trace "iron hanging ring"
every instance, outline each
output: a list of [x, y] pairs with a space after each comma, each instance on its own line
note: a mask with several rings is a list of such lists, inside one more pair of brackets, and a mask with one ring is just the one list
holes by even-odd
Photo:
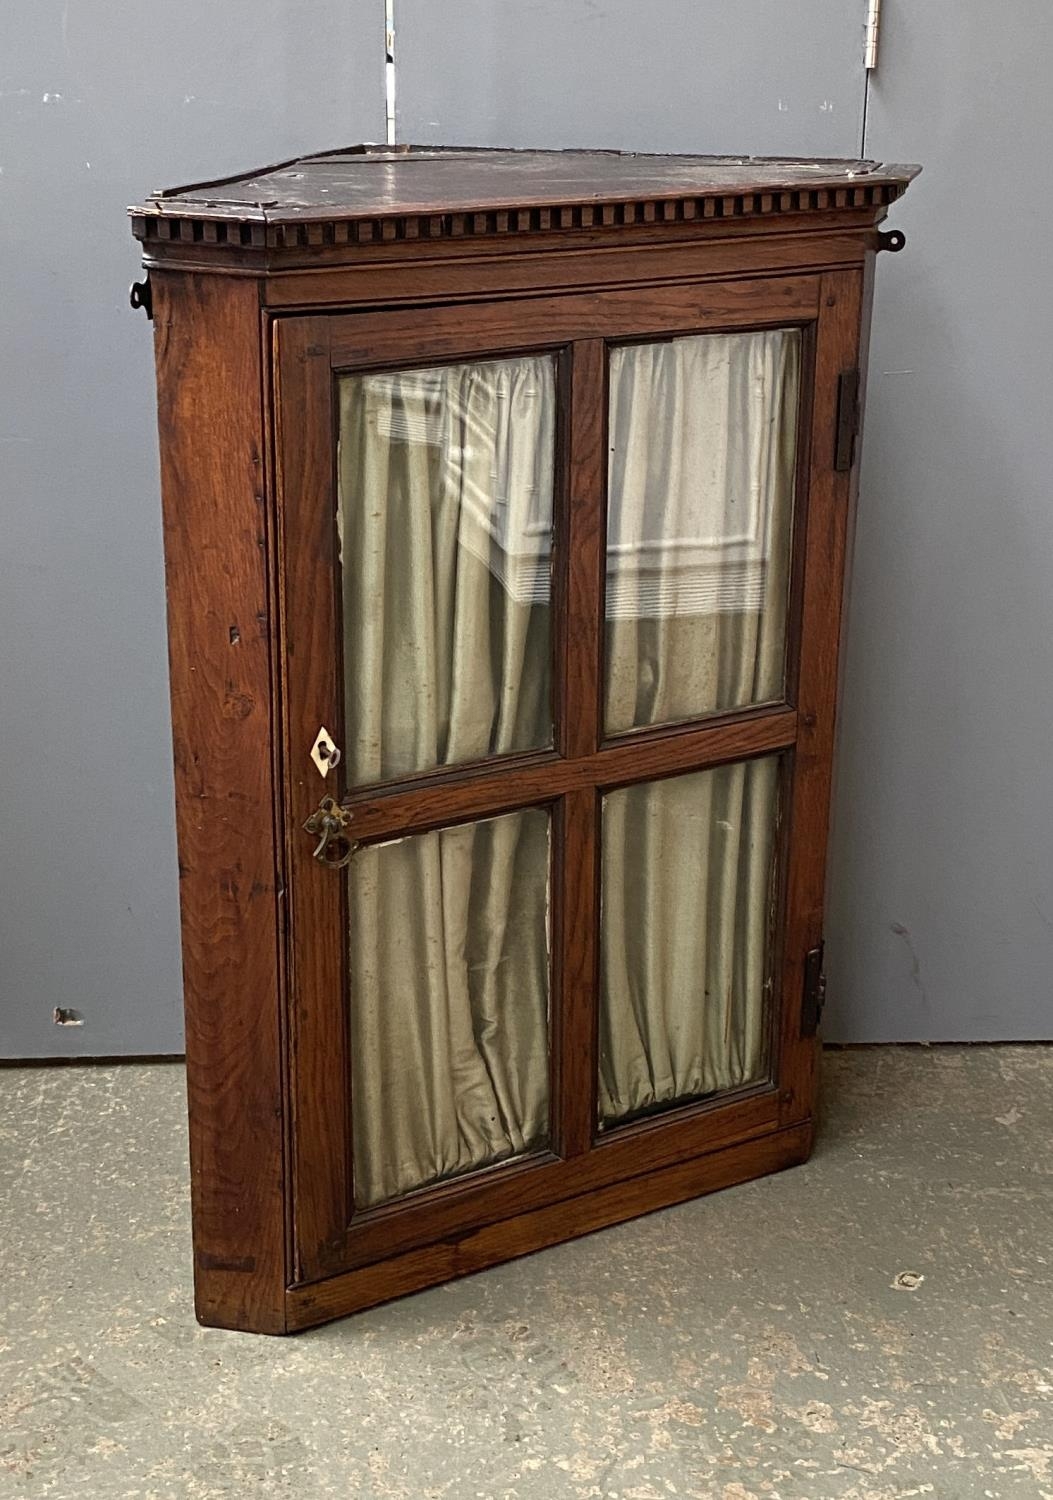
[[[322, 864], [329, 868], [338, 869], [346, 867], [350, 862], [357, 848], [356, 843], [341, 833], [332, 834], [327, 832], [314, 851], [314, 857]], [[337, 857], [332, 857], [329, 851], [340, 846], [344, 845], [344, 852]]]

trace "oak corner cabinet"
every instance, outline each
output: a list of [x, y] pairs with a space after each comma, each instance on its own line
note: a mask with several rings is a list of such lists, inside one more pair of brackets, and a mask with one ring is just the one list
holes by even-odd
[[177, 785], [197, 1316], [206, 1324], [271, 1333], [291, 1332], [807, 1158], [813, 1134], [825, 871], [843, 579], [850, 530], [874, 253], [903, 242], [878, 226], [918, 169], [872, 163], [358, 146], [156, 195], [130, 211], [148, 273], [132, 294], [154, 319]]

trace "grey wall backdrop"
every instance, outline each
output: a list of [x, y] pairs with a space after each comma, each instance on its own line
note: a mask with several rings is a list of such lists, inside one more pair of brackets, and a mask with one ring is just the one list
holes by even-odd
[[847, 659], [829, 921], [831, 1010], [827, 1035], [850, 1039], [1053, 1038], [1053, 419], [1053, 298], [1047, 269], [1053, 218], [1047, 155], [1053, 111], [1046, 73], [1053, 50], [1053, 11], [1041, 1], [884, 1], [880, 68], [870, 87], [866, 147], [871, 156], [922, 161], [926, 168], [896, 217], [909, 236], [905, 253], [880, 262]]
[[855, 156], [859, 149], [864, 96], [861, 0], [739, 0], [734, 6], [711, 0], [489, 0], [396, 0], [397, 138], [422, 143], [607, 147], [659, 151]]
[[[0, 484], [4, 521], [0, 587], [0, 1056], [162, 1053], [181, 1049], [177, 907], [151, 345], [145, 321], [125, 304], [138, 263], [122, 209], [151, 186], [233, 171], [300, 150], [384, 137], [383, 0], [234, 0], [142, 9], [122, 0], [13, 0], [0, 17], [0, 357]], [[867, 153], [926, 164], [898, 219], [911, 238], [906, 255], [882, 260], [850, 628], [830, 912], [831, 1036], [844, 1039], [1025, 1037], [1053, 1035], [1046, 977], [1053, 967], [1053, 772], [1050, 768], [1053, 507], [1050, 503], [1053, 302], [1040, 277], [1051, 213], [1039, 154], [1051, 115], [1043, 68], [1053, 37], [1046, 7], [1024, 0], [1008, 15], [991, 1], [885, 1], [882, 64], [868, 96]], [[395, 0], [399, 140], [802, 154], [857, 154], [863, 136], [862, 0], [744, 0], [739, 6], [659, 0]], [[54, 1027], [55, 1005], [81, 1010], [83, 1028]]]
[[[140, 272], [123, 209], [153, 186], [211, 176], [328, 143], [384, 138], [383, 0], [192, 0], [147, 8], [125, 0], [9, 0], [0, 10], [0, 490], [3, 518], [0, 599], [0, 1055], [160, 1053], [182, 1048], [176, 873], [151, 333], [145, 319], [128, 308], [127, 285]], [[58, 1029], [51, 1019], [55, 1005], [82, 1011], [84, 1027]]]

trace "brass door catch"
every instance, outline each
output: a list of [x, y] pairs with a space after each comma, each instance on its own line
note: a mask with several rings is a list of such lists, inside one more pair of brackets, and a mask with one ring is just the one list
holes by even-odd
[[305, 831], [319, 839], [312, 856], [322, 864], [335, 869], [343, 868], [349, 863], [357, 847], [356, 843], [346, 835], [353, 815], [330, 796], [326, 796], [315, 811], [303, 825]]

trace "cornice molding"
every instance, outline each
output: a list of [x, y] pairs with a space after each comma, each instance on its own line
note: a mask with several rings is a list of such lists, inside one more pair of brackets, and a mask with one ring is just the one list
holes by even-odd
[[301, 249], [413, 241], [455, 240], [548, 234], [552, 232], [715, 221], [885, 208], [901, 196], [908, 183], [885, 179], [835, 187], [805, 186], [769, 190], [550, 204], [434, 214], [411, 212], [376, 215], [298, 218], [269, 214], [267, 208], [241, 207], [235, 218], [229, 208], [216, 213], [207, 205], [166, 197], [131, 210], [133, 234], [145, 244], [178, 243], [207, 248]]

